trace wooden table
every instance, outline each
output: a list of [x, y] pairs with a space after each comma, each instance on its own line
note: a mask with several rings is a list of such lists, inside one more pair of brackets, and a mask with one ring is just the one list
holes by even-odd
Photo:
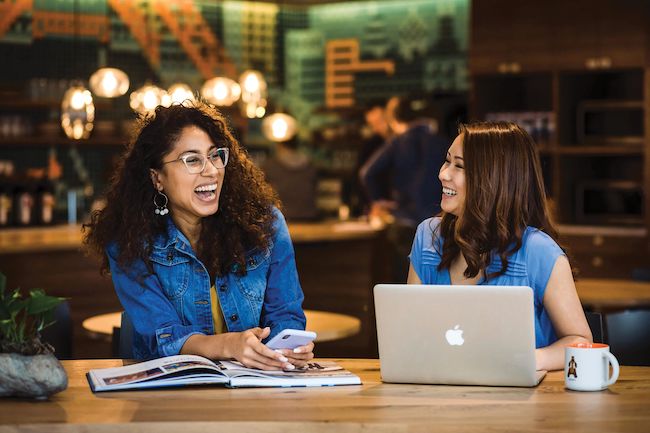
[[177, 389], [92, 394], [84, 375], [90, 368], [104, 368], [122, 365], [121, 360], [73, 360], [62, 362], [69, 376], [69, 388], [45, 403], [19, 399], [0, 399], [0, 432], [109, 432], [126, 431], [165, 433], [246, 432], [318, 433], [323, 432], [529, 432], [647, 432], [650, 421], [650, 367], [622, 367], [618, 382], [606, 391], [581, 393], [564, 389], [562, 372], [550, 372], [537, 388], [484, 387], [386, 384], [380, 382], [378, 360], [336, 360], [361, 377], [363, 385], [316, 388], [229, 389], [218, 387], [192, 387]]
[[[305, 310], [307, 321], [306, 329], [316, 332], [317, 336], [316, 342], [332, 341], [352, 336], [359, 332], [361, 324], [358, 318], [347, 315], [315, 310]], [[85, 331], [92, 337], [105, 340], [110, 341], [114, 328], [119, 328], [121, 325], [121, 312], [114, 312], [91, 317], [83, 321], [82, 325]]]
[[585, 278], [576, 280], [576, 287], [582, 304], [598, 311], [617, 310], [628, 308], [650, 307], [650, 283], [632, 280], [612, 279], [593, 279]]

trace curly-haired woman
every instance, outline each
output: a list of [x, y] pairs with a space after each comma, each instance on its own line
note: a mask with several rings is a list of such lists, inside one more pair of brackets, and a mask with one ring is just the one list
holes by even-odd
[[106, 208], [93, 214], [84, 242], [93, 251], [103, 256], [102, 271], [110, 271], [117, 294], [134, 327], [133, 356], [141, 359], [181, 354], [197, 354], [213, 359], [233, 358], [250, 367], [265, 369], [290, 369], [305, 365], [313, 356], [313, 344], [279, 352], [267, 348], [262, 342], [286, 328], [305, 329], [305, 317], [301, 306], [303, 297], [297, 274], [292, 245], [285, 220], [277, 208], [275, 195], [230, 132], [223, 116], [206, 104], [196, 102], [157, 108], [154, 114], [143, 119], [138, 134], [121, 159], [106, 195]]
[[534, 290], [536, 353], [537, 370], [553, 370], [563, 368], [565, 346], [573, 343], [591, 341], [592, 337], [577, 294], [569, 261], [557, 242], [557, 232], [552, 223], [547, 207], [540, 162], [533, 141], [527, 133], [514, 123], [490, 122], [461, 125], [457, 138], [453, 141], [439, 175], [443, 189], [441, 205], [443, 216], [426, 220], [418, 227], [410, 256], [409, 283], [442, 284], [528, 286]]

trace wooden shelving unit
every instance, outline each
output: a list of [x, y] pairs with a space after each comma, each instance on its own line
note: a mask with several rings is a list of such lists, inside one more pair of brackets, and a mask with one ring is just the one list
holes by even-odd
[[99, 147], [103, 146], [112, 147], [116, 147], [125, 146], [127, 139], [123, 137], [115, 136], [93, 136], [86, 140], [73, 140], [63, 137], [37, 136], [22, 136], [18, 137], [0, 137], [0, 148], [5, 147], [20, 147], [33, 146], [37, 147], [58, 146], [67, 147], [71, 146], [88, 147]]
[[[474, 1], [472, 5], [472, 33], [470, 45], [471, 94], [470, 111], [473, 121], [511, 116], [515, 121], [527, 115], [538, 116], [541, 111], [551, 122], [543, 140], [538, 141], [546, 185], [562, 229], [562, 240], [573, 254], [573, 264], [586, 276], [605, 276], [630, 278], [632, 268], [650, 268], [650, 244], [648, 240], [650, 225], [650, 56], [650, 34], [645, 23], [649, 22], [648, 9], [628, 2], [623, 5], [611, 0], [580, 0], [569, 2], [550, 0], [533, 5], [512, 0], [498, 0], [498, 8], [491, 2]], [[615, 235], [606, 230], [624, 228]]]

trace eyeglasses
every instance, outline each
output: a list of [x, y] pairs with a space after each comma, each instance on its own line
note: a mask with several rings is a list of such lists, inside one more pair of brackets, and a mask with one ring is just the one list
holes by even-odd
[[187, 153], [174, 160], [161, 163], [166, 164], [179, 161], [183, 162], [189, 174], [201, 174], [205, 169], [208, 159], [216, 169], [224, 169], [228, 162], [229, 150], [228, 148], [218, 148], [211, 152], [206, 156], [196, 153]]

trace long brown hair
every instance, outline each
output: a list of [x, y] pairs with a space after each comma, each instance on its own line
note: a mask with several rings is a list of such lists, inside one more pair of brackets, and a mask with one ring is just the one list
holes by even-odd
[[246, 252], [253, 249], [262, 249], [269, 246], [274, 222], [273, 209], [278, 203], [276, 195], [264, 180], [263, 174], [252, 162], [230, 131], [224, 117], [213, 107], [200, 101], [192, 103], [187, 102], [166, 108], [159, 105], [154, 114], [142, 118], [136, 135], [119, 160], [117, 168], [106, 193], [106, 208], [93, 213], [90, 224], [84, 226], [84, 243], [88, 249], [102, 257], [101, 269], [104, 274], [110, 269], [105, 251], [110, 244], [115, 243], [119, 251], [118, 264], [125, 268], [139, 258], [146, 264], [150, 273], [153, 269], [149, 258], [154, 240], [158, 236], [167, 234], [166, 218], [155, 215], [153, 199], [156, 192], [150, 177], [150, 169], [161, 169], [164, 156], [171, 151], [182, 130], [189, 126], [195, 126], [205, 131], [216, 146], [229, 148], [229, 160], [219, 200], [219, 209], [217, 213], [203, 219], [199, 245], [197, 253], [210, 272], [224, 275], [235, 265], [239, 273], [245, 273]]
[[473, 278], [488, 267], [495, 253], [501, 260], [501, 270], [485, 277], [490, 278], [504, 274], [508, 266], [507, 257], [521, 248], [523, 236], [528, 225], [546, 233], [557, 242], [558, 234], [552, 222], [546, 199], [540, 160], [534, 142], [527, 132], [514, 123], [506, 122], [477, 122], [459, 126], [459, 134], [463, 134], [463, 151], [466, 190], [464, 208], [460, 216], [443, 213], [439, 231], [444, 240], [442, 248], [442, 257], [439, 269], [449, 268], [461, 252], [468, 263], [463, 275], [467, 278]]

